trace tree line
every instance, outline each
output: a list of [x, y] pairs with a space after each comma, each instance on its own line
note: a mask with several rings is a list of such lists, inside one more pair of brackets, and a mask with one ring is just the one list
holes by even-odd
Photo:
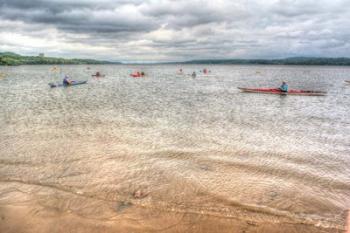
[[31, 65], [50, 64], [54, 65], [59, 64], [117, 64], [117, 62], [101, 61], [90, 59], [74, 59], [56, 58], [52, 57], [36, 56], [22, 56], [14, 53], [8, 52], [2, 52], [4, 53], [0, 53], [0, 65], [7, 65], [11, 66], [18, 65]]
[[184, 62], [179, 63], [186, 64], [227, 64], [260, 65], [327, 65], [346, 66], [350, 66], [350, 58], [330, 58], [308, 57], [292, 57], [294, 58], [276, 59], [227, 59], [209, 60], [211, 59], [205, 60], [195, 60]]

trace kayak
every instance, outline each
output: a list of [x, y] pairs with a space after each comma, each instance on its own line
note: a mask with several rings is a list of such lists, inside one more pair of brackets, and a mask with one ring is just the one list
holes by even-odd
[[51, 88], [60, 87], [66, 87], [78, 85], [85, 84], [88, 82], [86, 81], [74, 81], [72, 84], [66, 85], [62, 83], [49, 83], [49, 85]]
[[93, 77], [100, 78], [101, 77], [105, 77], [105, 75], [99, 75], [93, 74], [95, 75], [90, 75]]
[[142, 78], [146, 76], [142, 75], [135, 75], [131, 74], [129, 75], [133, 78]]
[[325, 92], [319, 91], [299, 90], [289, 90], [288, 92], [284, 92], [279, 89], [273, 88], [243, 88], [239, 87], [237, 88], [243, 91], [243, 92], [254, 93], [274, 94], [283, 95], [294, 95], [313, 96], [324, 96], [328, 93]]
[[135, 78], [139, 78], [144, 77], [144, 75], [130, 74], [131, 77]]

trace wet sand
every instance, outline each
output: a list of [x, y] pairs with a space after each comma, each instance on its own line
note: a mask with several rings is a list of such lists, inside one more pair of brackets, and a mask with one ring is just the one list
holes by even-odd
[[42, 207], [29, 206], [22, 206], [18, 204], [0, 207], [0, 232], [13, 233], [45, 233], [49, 232], [56, 233], [66, 232], [85, 233], [104, 233], [127, 232], [184, 232], [217, 233], [221, 232], [244, 233], [253, 233], [257, 232], [264, 233], [277, 233], [281, 232], [290, 233], [330, 233], [343, 232], [343, 230], [331, 228], [327, 229], [310, 225], [290, 223], [288, 221], [279, 223], [250, 221], [233, 218], [226, 218], [211, 216], [200, 214], [185, 213], [167, 212], [155, 209], [150, 209], [128, 203], [126, 207], [121, 208], [120, 206], [126, 203], [115, 205], [116, 210], [114, 215], [106, 218], [91, 218], [67, 211]]
[[[244, 206], [238, 203], [211, 197], [207, 194], [195, 189], [190, 193], [183, 194], [188, 201], [181, 200], [178, 204], [169, 202], [174, 199], [173, 195], [179, 195], [179, 189], [162, 191], [149, 189], [138, 189], [134, 192], [103, 196], [77, 190], [71, 186], [61, 186], [57, 184], [29, 183], [9, 179], [1, 181], [2, 193], [0, 200], [0, 232], [15, 233], [80, 232], [84, 233], [135, 232], [227, 232], [250, 233], [256, 232], [265, 233], [275, 233], [279, 232], [294, 233], [327, 233], [344, 232], [345, 228], [340, 227], [338, 223], [333, 225], [328, 221], [328, 225], [320, 221], [318, 227], [314, 219], [307, 219], [300, 216], [293, 216], [288, 213], [279, 212], [263, 208]], [[346, 212], [341, 216], [333, 217], [346, 219]], [[128, 190], [136, 190], [132, 188]]]
[[350, 211], [349, 209], [347, 216], [348, 214], [347, 218], [346, 229], [347, 231], [345, 232], [350, 233]]

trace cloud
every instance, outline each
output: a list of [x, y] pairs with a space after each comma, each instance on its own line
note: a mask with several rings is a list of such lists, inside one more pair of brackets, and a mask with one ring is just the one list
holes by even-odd
[[31, 54], [41, 52], [54, 56], [63, 55], [71, 57], [88, 57], [101, 59], [126, 60], [180, 60], [210, 58], [273, 58], [292, 56], [350, 56], [350, 30], [347, 26], [350, 22], [350, 2], [343, 0], [326, 1], [298, 0], [239, 0], [235, 1], [227, 0], [206, 1], [202, 0], [99, 0], [78, 0], [74, 1], [62, 0], [0, 0], [0, 50], [9, 50], [20, 53]]
[[46, 3], [46, 2], [34, 0], [31, 6], [27, 2], [24, 4], [20, 4], [20, 2], [14, 1], [3, 2], [0, 6], [0, 14], [2, 18], [9, 20], [26, 22], [34, 24], [39, 24], [53, 26], [61, 30], [72, 31], [78, 33], [109, 33], [129, 31], [145, 31], [154, 29], [155, 25], [150, 18], [139, 13], [137, 6], [128, 4], [115, 6], [111, 5], [96, 6], [93, 8], [91, 4], [75, 3], [76, 4], [68, 3], [65, 5], [61, 2], [56, 5], [51, 2]]

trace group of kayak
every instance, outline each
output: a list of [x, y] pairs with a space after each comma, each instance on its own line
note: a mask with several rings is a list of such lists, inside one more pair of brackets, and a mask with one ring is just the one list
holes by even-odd
[[[200, 70], [200, 74], [201, 73], [205, 75], [207, 75], [212, 72], [206, 68], [202, 69], [204, 70]], [[180, 70], [176, 73], [179, 75], [185, 75], [185, 74], [183, 70], [184, 69], [178, 69]], [[194, 70], [190, 76], [193, 78], [196, 78], [197, 76], [196, 70], [195, 72]]]
[[[143, 77], [145, 76], [145, 72], [136, 71], [136, 72], [131, 73], [130, 76], [136, 78]], [[105, 77], [105, 75], [103, 75], [99, 72], [95, 72], [97, 73], [92, 75], [94, 77]]]
[[[323, 96], [327, 94], [326, 92], [318, 91], [305, 90], [301, 90], [289, 89], [288, 85], [284, 80], [279, 88], [247, 88], [239, 87], [237, 88], [243, 91], [243, 92], [254, 93], [276, 94], [281, 95], [298, 95], [317, 96]], [[200, 71], [203, 75], [207, 75], [212, 72], [206, 68]], [[194, 70], [190, 77], [195, 78], [196, 78], [197, 74]], [[181, 69], [176, 73], [179, 74], [184, 74], [182, 69]], [[350, 84], [350, 81], [346, 81], [349, 82]]]
[[[60, 87], [65, 87], [77, 85], [85, 84], [88, 82], [86, 81], [77, 81], [73, 80], [67, 75], [65, 75], [63, 79], [62, 83], [49, 83], [49, 85], [51, 88]], [[106, 76], [102, 74], [99, 72], [95, 72], [97, 73], [90, 75], [93, 77], [99, 78], [104, 77]]]
[[[49, 83], [49, 85], [51, 88], [60, 87], [65, 87], [77, 85], [85, 84], [88, 82], [86, 81], [77, 81], [73, 80], [67, 75], [65, 75], [63, 79], [62, 83]], [[137, 71], [131, 74], [130, 75], [130, 76], [135, 78], [144, 77], [146, 73]], [[105, 77], [105, 75], [100, 73], [98, 70], [96, 73], [91, 75], [92, 77], [99, 78]], [[90, 69], [89, 67], [86, 69]]]
[[[320, 91], [306, 90], [289, 89], [289, 87], [287, 83], [283, 81], [280, 87], [276, 88], [254, 88], [238, 87], [241, 91], [251, 93], [263, 93], [267, 94], [288, 95], [295, 95], [316, 96], [323, 96], [327, 94], [327, 92]], [[75, 81], [69, 78], [66, 74], [61, 84], [49, 83], [50, 87], [54, 88], [55, 87], [64, 87], [76, 85], [85, 84], [88, 82], [86, 81]], [[137, 71], [129, 75], [132, 77], [137, 78], [144, 77], [146, 73]], [[96, 77], [105, 77], [105, 75], [103, 75], [99, 72], [97, 72], [91, 76]], [[204, 74], [208, 74], [212, 72], [211, 71], [206, 69], [203, 69], [203, 71], [199, 71]], [[194, 79], [197, 75], [196, 73], [195, 70], [191, 75]], [[176, 73], [179, 74], [184, 74], [182, 69], [181, 69]], [[345, 80], [347, 81], [344, 82], [350, 83], [350, 81]]]

